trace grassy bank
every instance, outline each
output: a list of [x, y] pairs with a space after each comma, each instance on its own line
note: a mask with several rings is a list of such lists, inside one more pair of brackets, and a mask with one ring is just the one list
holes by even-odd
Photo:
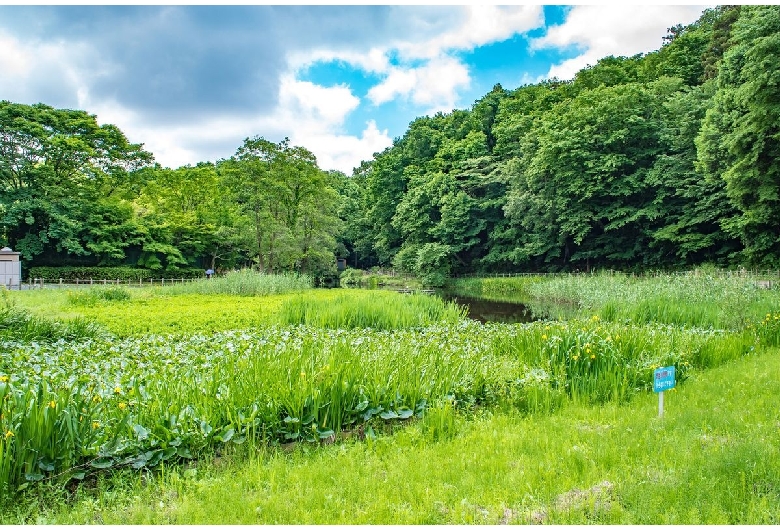
[[780, 355], [775, 351], [740, 359], [696, 376], [667, 396], [665, 418], [657, 418], [657, 396], [648, 393], [625, 405], [592, 406], [570, 405], [552, 416], [534, 417], [484, 410], [468, 420], [453, 415], [446, 436], [434, 440], [432, 424], [421, 421], [391, 436], [360, 442], [348, 441], [314, 449], [301, 446], [291, 453], [275, 450], [229, 455], [185, 468], [171, 468], [155, 473], [126, 472], [100, 479], [99, 495], [79, 487], [64, 500], [55, 490], [33, 493], [0, 515], [2, 523], [117, 524], [592, 524], [780, 524], [780, 430], [775, 412], [780, 406]]
[[451, 288], [457, 292], [527, 303], [539, 314], [548, 314], [553, 317], [569, 318], [575, 316], [599, 315], [603, 320], [619, 322], [628, 321], [639, 324], [653, 322], [681, 326], [711, 327], [717, 329], [737, 330], [780, 308], [780, 290], [761, 288], [766, 283], [758, 276], [720, 273], [716, 271], [698, 270], [683, 274], [651, 276], [638, 276], [606, 272], [591, 274], [515, 277], [511, 278], [473, 278], [454, 281]]

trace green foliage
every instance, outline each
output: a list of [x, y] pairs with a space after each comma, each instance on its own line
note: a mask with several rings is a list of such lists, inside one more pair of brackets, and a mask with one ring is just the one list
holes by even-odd
[[450, 246], [437, 243], [426, 243], [421, 245], [412, 245], [404, 246], [396, 255], [393, 261], [394, 266], [402, 271], [414, 274], [427, 287], [442, 287], [449, 277], [452, 265], [452, 250]]
[[313, 154], [303, 147], [291, 146], [288, 139], [276, 144], [259, 137], [246, 140], [232, 158], [221, 163], [218, 167], [228, 195], [238, 206], [246, 227], [252, 235], [251, 247], [245, 250], [261, 269], [272, 273], [281, 270], [295, 270], [305, 273], [318, 273], [335, 262], [336, 235], [340, 229], [337, 211], [339, 204], [333, 176], [319, 169]]
[[358, 286], [362, 285], [363, 279], [363, 271], [358, 269], [348, 268], [342, 272], [340, 276], [340, 285], [343, 287]]
[[[151, 155], [138, 144], [130, 144], [122, 133], [113, 125], [98, 125], [96, 117], [83, 111], [58, 109], [43, 104], [25, 105], [2, 101], [0, 105], [0, 204], [0, 226], [5, 243], [19, 249], [25, 260], [53, 259], [62, 255], [83, 256], [93, 255], [100, 259], [112, 259], [133, 240], [134, 230], [126, 215], [128, 211], [120, 195], [131, 184], [133, 171], [150, 163]], [[115, 208], [127, 233], [106, 233], [94, 219]]]
[[405, 134], [359, 171], [366, 184], [360, 203], [360, 257], [420, 274], [416, 266], [422, 245], [443, 245], [449, 247], [449, 263], [435, 266], [426, 282], [438, 285], [447, 272], [562, 271], [618, 268], [623, 270], [672, 269], [711, 263], [726, 266], [745, 263], [773, 267], [775, 252], [770, 224], [777, 192], [772, 186], [777, 149], [773, 148], [773, 64], [759, 66], [772, 52], [776, 6], [746, 9], [728, 6], [705, 10], [695, 24], [672, 26], [659, 51], [631, 57], [607, 57], [578, 72], [572, 82], [552, 80], [507, 91], [498, 86], [470, 109], [415, 119]]
[[731, 28], [732, 45], [724, 54], [718, 71], [717, 84], [718, 88], [697, 139], [700, 166], [710, 179], [723, 179], [726, 184], [726, 191], [739, 213], [722, 221], [724, 229], [741, 240], [745, 247], [744, 254], [750, 264], [775, 267], [779, 264], [780, 240], [775, 230], [780, 190], [777, 159], [780, 154], [780, 143], [777, 124], [780, 119], [780, 106], [777, 102], [780, 95], [780, 67], [774, 59], [780, 51], [780, 9], [776, 6], [746, 6], [739, 10], [739, 16]]
[[113, 281], [118, 280], [122, 282], [167, 278], [183, 278], [187, 279], [204, 277], [204, 271], [200, 269], [181, 269], [174, 271], [157, 271], [128, 267], [72, 267], [31, 267], [27, 273], [27, 277], [31, 278], [42, 279], [47, 282], [57, 282], [61, 279], [66, 282], [74, 282], [75, 280], [86, 281], [92, 280], [97, 281]]

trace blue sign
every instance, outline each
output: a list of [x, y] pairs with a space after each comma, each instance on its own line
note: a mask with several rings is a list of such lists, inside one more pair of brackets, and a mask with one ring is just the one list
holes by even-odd
[[673, 366], [657, 368], [654, 372], [653, 387], [654, 392], [662, 392], [666, 390], [669, 390], [675, 387], [675, 367]]

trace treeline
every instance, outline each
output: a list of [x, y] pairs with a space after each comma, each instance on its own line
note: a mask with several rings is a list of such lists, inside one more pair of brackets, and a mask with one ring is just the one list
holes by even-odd
[[312, 153], [285, 140], [277, 144], [261, 138], [248, 138], [230, 159], [171, 170], [152, 163], [152, 156], [137, 144], [130, 144], [122, 132], [112, 125], [99, 126], [95, 117], [82, 111], [56, 109], [40, 103], [31, 106], [2, 101], [0, 107], [0, 244], [21, 253], [27, 271], [43, 266], [102, 267], [130, 266], [176, 277], [190, 276], [194, 266], [202, 270], [253, 266], [267, 272], [298, 271], [323, 277], [335, 270], [336, 235], [339, 229], [337, 179], [345, 177], [320, 170]]
[[695, 24], [671, 27], [658, 51], [631, 57], [607, 57], [578, 73], [572, 81], [552, 80], [508, 90], [498, 85], [470, 108], [413, 120], [405, 134], [349, 175], [319, 170], [313, 154], [286, 141], [275, 144], [260, 137], [247, 139], [230, 159], [172, 170], [153, 165], [151, 155], [131, 143], [114, 126], [98, 126], [93, 115], [36, 105], [0, 104], [0, 244], [13, 246], [32, 265], [128, 265], [170, 271], [192, 267], [213, 268], [252, 265], [265, 271], [299, 271], [317, 275], [335, 271], [335, 257], [345, 257], [352, 267], [390, 266], [419, 275], [427, 284], [441, 284], [450, 275], [477, 272], [569, 271], [608, 268], [625, 270], [686, 268], [703, 264], [780, 268], [780, 6], [723, 6], [705, 11]]
[[780, 266], [780, 61], [780, 6], [725, 6], [705, 11], [695, 24], [670, 28], [659, 51], [632, 57], [608, 57], [579, 72], [572, 81], [549, 81], [508, 91], [498, 85], [469, 109], [420, 118], [393, 145], [354, 172], [351, 198], [355, 214], [347, 220], [351, 257], [360, 265], [387, 264], [428, 277], [429, 282], [439, 283], [450, 274], [472, 272], [680, 268], [706, 263], [729, 267], [740, 264], [775, 268]]

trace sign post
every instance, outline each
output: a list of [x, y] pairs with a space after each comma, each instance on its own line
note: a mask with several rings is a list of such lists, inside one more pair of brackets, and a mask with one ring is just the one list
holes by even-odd
[[673, 366], [657, 368], [654, 372], [653, 387], [654, 392], [659, 393], [659, 417], [663, 417], [664, 401], [664, 391], [669, 390], [675, 387], [675, 367]]

